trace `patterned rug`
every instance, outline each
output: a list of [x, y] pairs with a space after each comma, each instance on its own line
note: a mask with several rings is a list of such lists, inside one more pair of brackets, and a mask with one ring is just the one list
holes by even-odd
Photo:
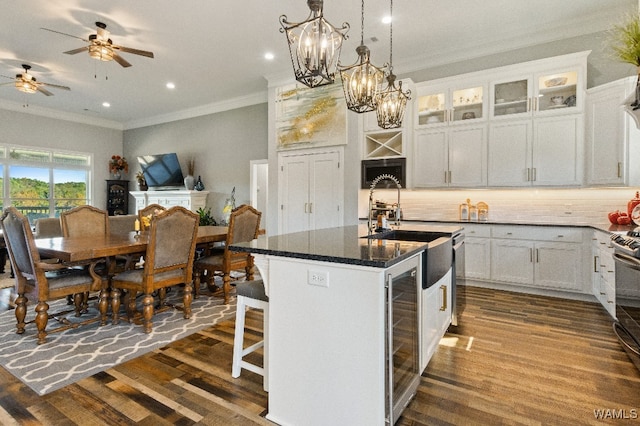
[[[193, 314], [191, 319], [185, 320], [180, 310], [172, 309], [156, 313], [153, 318], [153, 332], [145, 335], [140, 324], [130, 324], [125, 320], [114, 326], [110, 323], [101, 327], [98, 321], [60, 332], [49, 334], [45, 344], [37, 346], [36, 329], [35, 324], [28, 324], [24, 335], [15, 334], [15, 314], [13, 310], [0, 313], [0, 365], [40, 395], [46, 394], [67, 385], [166, 345], [171, 342], [187, 336], [235, 315], [235, 296], [229, 305], [223, 305], [221, 297], [202, 295], [198, 299], [194, 299], [192, 304]], [[66, 308], [66, 301], [51, 302], [49, 312], [56, 312]], [[181, 305], [182, 291], [171, 291], [167, 299]], [[97, 306], [90, 306], [89, 312], [80, 316], [81, 321], [98, 315]], [[29, 304], [27, 320], [34, 318], [33, 305]], [[50, 319], [48, 328], [58, 326], [54, 319]], [[69, 314], [69, 321], [79, 321], [73, 314]]]

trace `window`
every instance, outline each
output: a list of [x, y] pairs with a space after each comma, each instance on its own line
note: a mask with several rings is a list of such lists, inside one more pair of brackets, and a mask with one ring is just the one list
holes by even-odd
[[35, 148], [5, 147], [0, 147], [0, 184], [3, 190], [2, 207], [6, 205], [12, 205], [26, 215], [31, 223], [36, 219], [43, 217], [59, 217], [61, 212], [80, 205], [89, 204], [91, 199], [89, 185], [91, 173], [92, 155], [87, 153], [74, 153]]

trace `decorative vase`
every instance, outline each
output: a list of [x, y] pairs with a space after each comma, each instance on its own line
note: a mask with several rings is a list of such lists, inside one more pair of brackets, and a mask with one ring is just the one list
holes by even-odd
[[148, 185], [145, 183], [138, 182], [138, 185], [139, 191], [147, 191], [148, 189]]
[[115, 173], [114, 171], [112, 175], [114, 179], [115, 180], [120, 180], [122, 176], [121, 172], [119, 171], [115, 171]]
[[201, 179], [201, 176], [198, 176], [197, 182], [195, 184], [194, 189], [198, 191], [201, 191], [205, 189], [204, 185]]
[[195, 181], [194, 177], [190, 174], [188, 174], [184, 179], [184, 184], [186, 189], [189, 190], [193, 190], [194, 188]]

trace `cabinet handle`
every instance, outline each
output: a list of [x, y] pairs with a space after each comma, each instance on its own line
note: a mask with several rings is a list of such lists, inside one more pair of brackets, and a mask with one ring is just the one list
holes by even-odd
[[446, 311], [447, 309], [447, 289], [446, 285], [441, 285], [440, 288], [442, 291], [442, 301], [440, 309], [440, 311]]
[[305, 203], [304, 206], [304, 212], [307, 213], [308, 213], [308, 203]]
[[537, 170], [536, 168], [532, 168], [532, 181], [537, 181]]
[[533, 107], [534, 111], [538, 111], [538, 106], [539, 108], [538, 102], [538, 98], [536, 97], [534, 98], [533, 99]]
[[533, 263], [533, 250], [534, 249], [530, 248], [530, 262]]
[[599, 272], [598, 268], [599, 260], [599, 256], [595, 255], [597, 256], [594, 256], [593, 265], [593, 272]]
[[617, 177], [620, 178], [622, 177], [622, 173], [621, 171], [622, 167], [622, 163], [620, 162], [618, 162], [617, 165]]
[[312, 206], [313, 208], [313, 203], [309, 203], [309, 212], [310, 214], [313, 213]]
[[535, 262], [538, 263], [539, 263], [539, 252], [537, 248], [535, 250]]
[[530, 112], [531, 110], [531, 98], [527, 98], [527, 112]]
[[447, 183], [452, 183], [452, 173], [449, 169], [448, 174], [448, 178], [449, 182]]
[[526, 180], [527, 182], [531, 181], [531, 171], [530, 173], [531, 169], [529, 168], [527, 168], [527, 176]]
[[448, 183], [447, 180], [447, 172], [445, 169], [444, 174], [444, 183]]

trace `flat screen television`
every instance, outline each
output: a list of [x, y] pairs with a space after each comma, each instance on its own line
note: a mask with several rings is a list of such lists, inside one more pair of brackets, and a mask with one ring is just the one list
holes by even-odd
[[184, 179], [176, 153], [161, 154], [142, 156], [138, 156], [137, 158], [147, 183], [150, 189], [161, 190], [181, 189], [184, 188]]

